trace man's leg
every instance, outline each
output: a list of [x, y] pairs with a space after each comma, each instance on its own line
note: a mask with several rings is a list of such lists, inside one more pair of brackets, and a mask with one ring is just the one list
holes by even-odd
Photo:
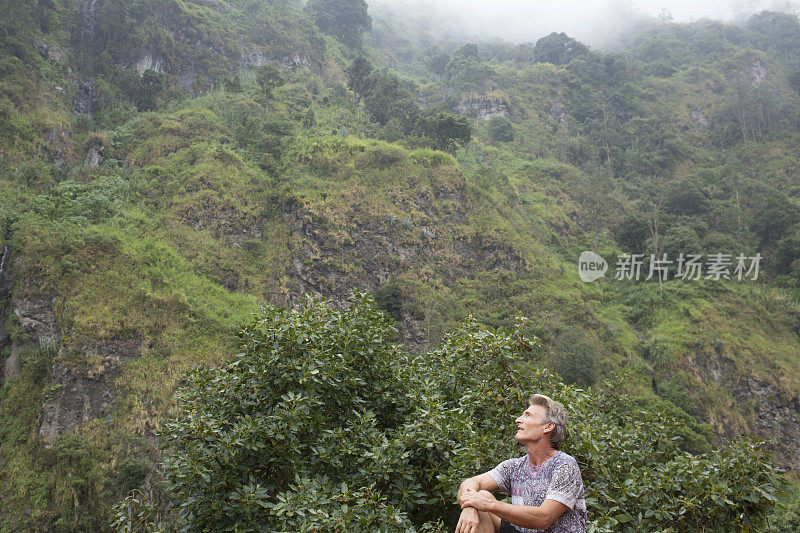
[[[488, 512], [479, 512], [479, 516], [480, 522], [476, 533], [499, 533], [501, 520], [500, 518]], [[496, 499], [492, 493], [484, 490], [479, 492], [492, 499]]]

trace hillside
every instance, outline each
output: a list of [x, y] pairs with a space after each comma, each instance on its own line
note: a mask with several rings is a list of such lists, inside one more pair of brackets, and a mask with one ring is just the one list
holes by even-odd
[[[0, 238], [2, 242], [0, 348], [0, 530], [108, 530], [113, 505], [134, 488], [151, 488], [163, 451], [155, 434], [178, 410], [174, 393], [197, 364], [220, 365], [237, 351], [237, 333], [262, 303], [294, 307], [306, 293], [323, 296], [342, 309], [353, 287], [370, 293], [397, 323], [400, 339], [414, 353], [433, 349], [445, 333], [470, 316], [492, 326], [511, 327], [518, 312], [526, 316], [544, 347], [530, 357], [570, 383], [589, 388], [624, 370], [624, 387], [636, 402], [664, 409], [684, 421], [682, 449], [701, 454], [735, 436], [755, 434], [767, 442], [777, 464], [795, 474], [800, 462], [800, 307], [800, 23], [794, 16], [764, 11], [743, 25], [650, 23], [629, 34], [613, 49], [598, 51], [557, 32], [532, 44], [436, 41], [398, 17], [336, 23], [292, 0], [1, 1], [0, 33]], [[616, 257], [625, 253], [649, 254], [732, 254], [731, 275], [738, 255], [763, 257], [759, 279], [614, 280]], [[578, 256], [586, 249], [600, 254], [610, 264], [605, 279], [585, 284], [577, 273]]]

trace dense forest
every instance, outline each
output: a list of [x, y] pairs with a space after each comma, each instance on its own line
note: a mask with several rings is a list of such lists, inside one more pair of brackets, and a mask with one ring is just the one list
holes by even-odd
[[[459, 514], [454, 494], [460, 481], [519, 454], [512, 423], [534, 391], [563, 401], [573, 420], [566, 450], [577, 458], [586, 484], [590, 531], [797, 531], [800, 527], [800, 96], [800, 21], [796, 15], [764, 10], [737, 24], [646, 19], [600, 50], [559, 31], [521, 44], [437, 30], [436, 13], [412, 13], [391, 1], [372, 7], [361, 0], [0, 0], [0, 510], [0, 531], [452, 531]], [[582, 280], [578, 257], [587, 252], [607, 263], [603, 278]]]

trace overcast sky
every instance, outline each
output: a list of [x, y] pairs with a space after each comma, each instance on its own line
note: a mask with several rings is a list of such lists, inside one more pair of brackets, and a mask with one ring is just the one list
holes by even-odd
[[665, 8], [676, 22], [688, 22], [705, 18], [729, 21], [745, 18], [751, 14], [766, 9], [796, 13], [800, 12], [800, 0], [367, 0], [369, 5], [387, 4], [393, 8], [398, 8], [406, 15], [416, 12], [421, 15], [432, 7], [452, 21], [459, 19], [458, 26], [467, 31], [490, 36], [496, 36], [512, 42], [533, 41], [553, 31], [563, 32], [596, 46], [623, 28], [638, 16], [657, 17]]

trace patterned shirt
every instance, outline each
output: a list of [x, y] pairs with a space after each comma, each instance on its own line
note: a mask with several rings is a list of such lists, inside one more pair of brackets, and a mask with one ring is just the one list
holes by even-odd
[[546, 530], [534, 529], [526, 529], [519, 526], [513, 526], [516, 531], [524, 533], [585, 533], [587, 513], [582, 478], [577, 461], [570, 455], [560, 451], [537, 467], [530, 464], [528, 456], [504, 461], [488, 473], [498, 485], [501, 491], [511, 496], [511, 504], [518, 505], [539, 506], [547, 499], [555, 500], [567, 506], [567, 510]]

